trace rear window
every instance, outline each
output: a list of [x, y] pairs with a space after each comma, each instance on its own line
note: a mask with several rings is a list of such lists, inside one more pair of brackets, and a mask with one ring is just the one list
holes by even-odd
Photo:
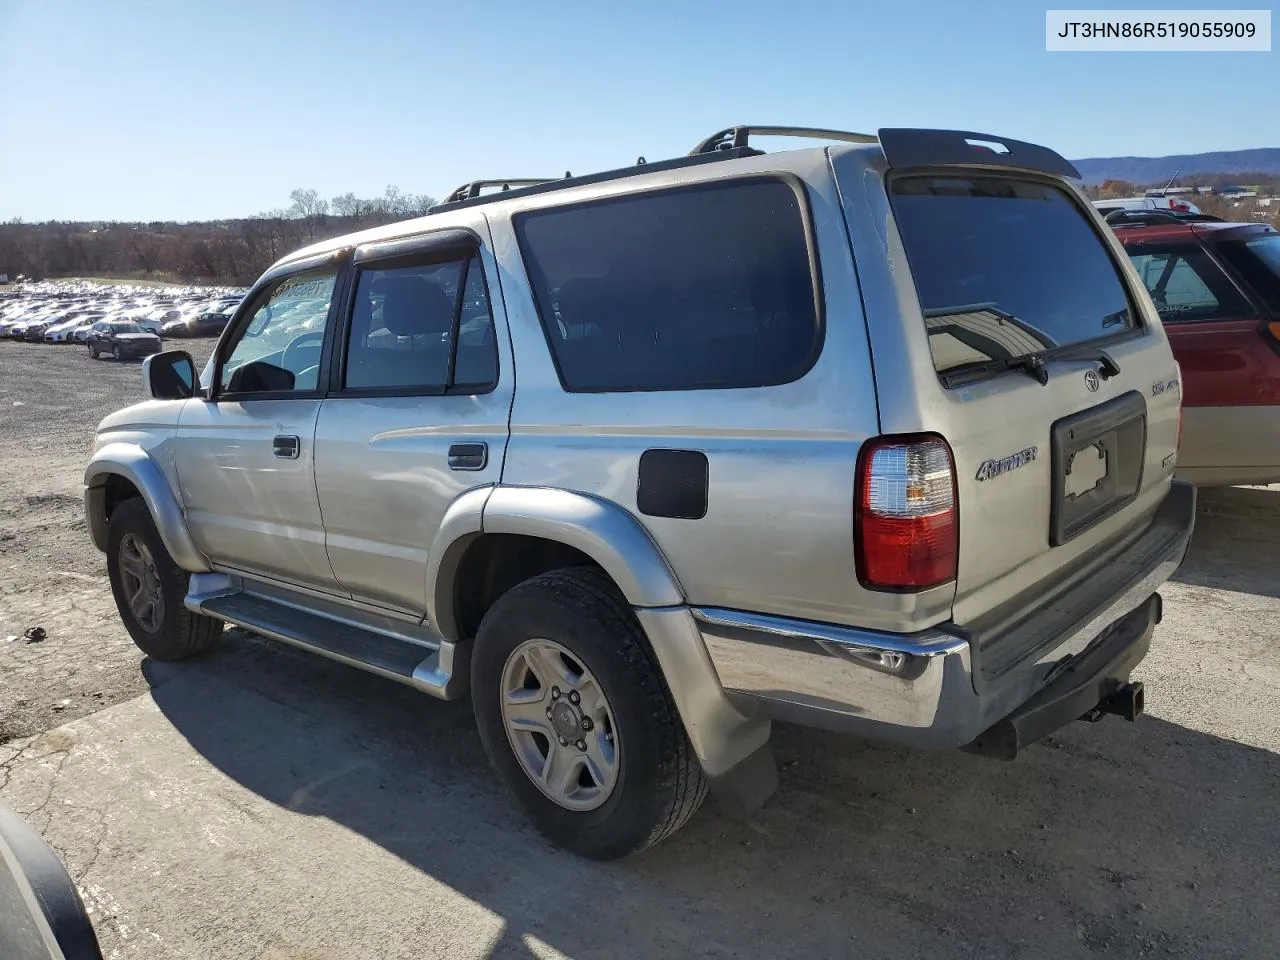
[[1280, 314], [1280, 234], [1265, 234], [1249, 240], [1225, 242], [1218, 247], [1221, 254], [1256, 292], [1273, 313]]
[[935, 367], [940, 373], [972, 363], [1014, 358], [1124, 333], [1135, 325], [1127, 294], [1106, 246], [1069, 195], [1053, 186], [1002, 178], [913, 176], [894, 179], [891, 189], [895, 216], [925, 317]]
[[804, 212], [797, 192], [784, 181], [761, 178], [635, 195], [518, 216], [515, 226], [544, 328], [564, 387], [570, 392], [645, 391], [757, 387], [787, 382], [801, 377], [812, 364], [822, 340]]

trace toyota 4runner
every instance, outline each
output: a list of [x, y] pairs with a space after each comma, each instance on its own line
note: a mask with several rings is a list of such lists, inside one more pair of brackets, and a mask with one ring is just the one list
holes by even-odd
[[[1070, 181], [1077, 171], [1052, 150], [967, 132], [885, 128], [877, 135], [741, 126], [711, 136], [688, 156], [575, 179], [468, 183], [425, 217], [313, 245], [274, 264], [245, 299], [201, 375], [182, 351], [150, 357], [143, 374], [151, 399], [106, 417], [85, 475], [87, 516], [126, 628], [147, 655], [172, 660], [205, 651], [230, 622], [449, 699], [470, 696], [487, 755], [534, 824], [556, 842], [587, 857], [614, 858], [641, 850], [681, 828], [711, 787], [731, 809], [750, 810], [776, 787], [769, 724], [782, 719], [920, 747], [971, 749], [1004, 758], [1073, 719], [1142, 712], [1142, 685], [1130, 680], [1162, 615], [1158, 588], [1182, 562], [1194, 520], [1195, 488], [1174, 480], [1180, 376], [1153, 304], [1113, 234]], [[750, 142], [760, 134], [818, 138], [829, 144], [766, 154]]]

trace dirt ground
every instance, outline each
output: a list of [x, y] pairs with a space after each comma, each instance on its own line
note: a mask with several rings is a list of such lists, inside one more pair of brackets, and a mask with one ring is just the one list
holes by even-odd
[[[56, 845], [89, 903], [108, 958], [644, 957], [1275, 958], [1280, 951], [1280, 578], [1280, 488], [1205, 490], [1187, 565], [1165, 589], [1165, 620], [1137, 677], [1147, 683], [1147, 714], [1138, 723], [1072, 724], [1010, 765], [957, 753], [923, 754], [792, 727], [776, 729], [782, 787], [748, 824], [726, 818], [711, 803], [675, 838], [640, 858], [614, 865], [585, 864], [542, 843], [507, 802], [486, 764], [465, 704], [441, 704], [385, 681], [233, 631], [213, 655], [177, 666], [144, 662], [117, 621], [101, 557], [89, 542], [81, 513], [81, 471], [97, 419], [141, 393], [140, 364], [90, 361], [82, 348], [0, 343], [0, 800], [18, 809]], [[36, 624], [48, 632], [38, 644], [19, 636]], [[202, 362], [210, 343], [188, 345]]]

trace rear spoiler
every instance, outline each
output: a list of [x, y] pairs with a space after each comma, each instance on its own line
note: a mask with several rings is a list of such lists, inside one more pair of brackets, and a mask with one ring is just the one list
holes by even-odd
[[883, 128], [877, 131], [881, 148], [890, 167], [922, 167], [953, 166], [1007, 168], [1030, 170], [1078, 180], [1083, 179], [1072, 163], [1048, 148], [1016, 140], [976, 132], [903, 128]]

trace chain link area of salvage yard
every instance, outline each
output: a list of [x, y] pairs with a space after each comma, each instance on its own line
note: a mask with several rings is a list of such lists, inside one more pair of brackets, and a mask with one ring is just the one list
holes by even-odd
[[[102, 557], [91, 544], [82, 515], [82, 473], [99, 418], [144, 396], [139, 362], [90, 361], [84, 347], [0, 342], [0, 799], [28, 819], [59, 851], [89, 908], [106, 956], [118, 958], [623, 956], [964, 957], [1275, 957], [1280, 940], [1280, 817], [1280, 488], [1203, 490], [1194, 542], [1184, 568], [1163, 590], [1166, 617], [1136, 678], [1146, 683], [1148, 712], [1136, 722], [1074, 723], [1008, 764], [957, 753], [918, 753], [811, 730], [775, 728], [782, 788], [764, 809], [743, 824], [709, 803], [677, 837], [632, 862], [589, 865], [551, 847], [528, 828], [489, 773], [465, 703], [442, 703], [374, 677], [230, 630], [220, 650], [183, 664], [152, 664], [137, 652], [117, 618]], [[214, 342], [185, 341], [201, 366]]]

